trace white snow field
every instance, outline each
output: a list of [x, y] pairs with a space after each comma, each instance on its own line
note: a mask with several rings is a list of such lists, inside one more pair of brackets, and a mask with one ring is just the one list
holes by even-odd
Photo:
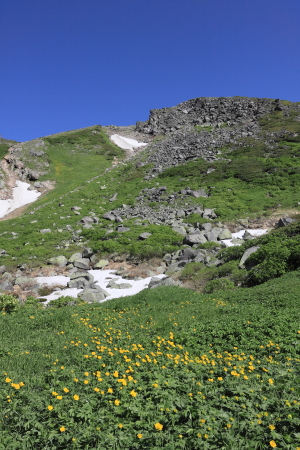
[[237, 245], [237, 244], [232, 243], [232, 240], [233, 239], [237, 239], [240, 238], [241, 240], [241, 245], [243, 242], [242, 237], [246, 231], [250, 233], [253, 237], [257, 237], [267, 233], [268, 231], [268, 229], [248, 229], [246, 230], [242, 230], [238, 232], [232, 234], [232, 239], [226, 239], [227, 240], [223, 240], [220, 242], [223, 242], [227, 247]]
[[[97, 285], [106, 290], [110, 295], [103, 300], [102, 302], [116, 298], [134, 295], [148, 287], [148, 285], [152, 277], [150, 277], [137, 281], [125, 279], [120, 276], [115, 275], [115, 271], [109, 270], [90, 270], [87, 272], [94, 276], [94, 279]], [[35, 277], [36, 281], [41, 285], [41, 284], [66, 286], [70, 278], [66, 276], [54, 276], [50, 277]], [[67, 288], [54, 292], [47, 296], [41, 297], [48, 300], [43, 304], [47, 304], [51, 300], [56, 299], [60, 296], [69, 296], [77, 298], [78, 294], [83, 289], [71, 288]], [[115, 280], [117, 284], [124, 282], [128, 283], [133, 287], [126, 289], [116, 289], [106, 288], [106, 286], [111, 279]], [[166, 275], [161, 274], [154, 276], [158, 278], [164, 278]]]
[[120, 136], [116, 134], [115, 134], [110, 137], [111, 141], [115, 143], [120, 148], [129, 150], [134, 151], [140, 147], [146, 146], [148, 144], [146, 143], [142, 143], [135, 140]]
[[35, 190], [27, 190], [30, 184], [20, 181], [16, 181], [16, 187], [13, 188], [13, 198], [5, 200], [0, 200], [0, 218], [2, 218], [16, 209], [33, 202], [42, 194]]

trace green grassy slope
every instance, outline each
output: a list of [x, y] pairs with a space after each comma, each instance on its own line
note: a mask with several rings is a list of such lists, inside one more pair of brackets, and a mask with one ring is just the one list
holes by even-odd
[[[22, 217], [1, 222], [0, 247], [8, 250], [9, 256], [1, 259], [7, 266], [25, 262], [33, 265], [44, 264], [47, 258], [59, 254], [67, 255], [86, 245], [90, 245], [103, 256], [114, 252], [134, 255], [141, 258], [160, 256], [181, 247], [182, 238], [165, 226], [157, 225], [139, 226], [132, 220], [125, 221], [123, 225], [131, 227], [129, 232], [105, 234], [109, 228], [114, 230], [114, 224], [102, 219], [103, 213], [124, 205], [139, 205], [137, 198], [142, 189], [164, 185], [167, 189], [160, 205], [168, 204], [168, 196], [188, 186], [192, 189], [204, 188], [210, 194], [208, 198], [192, 198], [177, 200], [177, 207], [191, 205], [215, 208], [219, 220], [230, 221], [245, 217], [270, 216], [277, 208], [298, 210], [300, 173], [299, 164], [300, 150], [299, 123], [296, 113], [286, 117], [282, 112], [277, 112], [261, 119], [262, 132], [256, 140], [251, 137], [242, 138], [235, 144], [222, 150], [222, 160], [209, 164], [200, 158], [180, 166], [168, 169], [155, 178], [148, 180], [144, 178], [149, 169], [149, 165], [138, 166], [137, 162], [146, 160], [143, 152], [135, 159], [121, 163], [105, 174], [105, 170], [111, 166], [112, 158], [116, 157], [120, 160], [124, 153], [110, 142], [101, 127], [97, 126], [43, 138], [49, 170], [40, 180], [54, 180], [56, 187], [30, 206]], [[82, 230], [80, 239], [74, 240], [74, 231], [80, 230], [80, 218], [93, 214], [99, 218], [99, 223], [90, 230]], [[294, 134], [273, 134], [272, 145], [264, 143], [267, 132], [273, 130], [275, 120], [277, 129], [287, 129]], [[138, 241], [138, 235], [143, 231], [151, 231], [152, 237], [146, 241]], [[49, 227], [52, 231], [45, 236], [39, 231]], [[78, 206], [82, 208], [77, 216], [71, 206]], [[114, 194], [118, 194], [114, 201], [109, 200]], [[156, 208], [157, 204], [149, 202], [149, 206]], [[24, 151], [30, 153], [29, 143]], [[102, 174], [99, 178], [91, 179]]]
[[293, 449], [300, 445], [299, 426], [299, 348], [300, 342], [299, 317], [299, 299], [300, 279], [298, 271], [263, 285], [213, 297], [178, 288], [162, 288], [144, 291], [134, 297], [109, 301], [103, 304], [44, 310], [23, 306], [16, 313], [0, 315], [0, 437], [0, 449], [140, 449], [268, 449], [273, 441], [278, 448]]

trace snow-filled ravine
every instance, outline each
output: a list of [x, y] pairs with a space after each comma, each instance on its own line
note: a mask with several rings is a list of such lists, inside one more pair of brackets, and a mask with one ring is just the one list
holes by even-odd
[[[106, 290], [110, 295], [103, 300], [103, 301], [121, 297], [134, 295], [148, 287], [148, 285], [152, 277], [150, 277], [140, 280], [130, 280], [122, 278], [121, 276], [115, 275], [115, 271], [111, 270], [90, 270], [87, 272], [94, 276], [94, 280], [101, 288]], [[48, 286], [55, 285], [66, 286], [70, 278], [66, 276], [54, 276], [50, 277], [39, 277], [35, 278], [40, 285], [45, 284]], [[69, 296], [77, 298], [78, 294], [83, 289], [71, 288], [65, 288], [65, 289], [54, 291], [49, 296], [40, 297], [48, 300], [43, 303], [47, 304], [51, 300], [56, 299], [61, 296]], [[131, 288], [123, 289], [106, 288], [107, 284], [113, 279], [118, 284], [125, 282], [131, 285]], [[154, 277], [158, 278], [164, 278], [166, 275], [161, 274]]]
[[2, 218], [18, 208], [19, 208], [35, 201], [42, 194], [35, 190], [28, 190], [28, 187], [30, 187], [30, 184], [20, 181], [16, 181], [16, 185], [13, 189], [13, 197], [10, 199], [0, 200], [0, 218]]
[[110, 137], [110, 138], [112, 142], [113, 142], [119, 147], [123, 149], [128, 150], [134, 151], [138, 149], [139, 147], [143, 147], [147, 145], [147, 143], [143, 143], [139, 142], [136, 140], [120, 136], [120, 135], [115, 134]]

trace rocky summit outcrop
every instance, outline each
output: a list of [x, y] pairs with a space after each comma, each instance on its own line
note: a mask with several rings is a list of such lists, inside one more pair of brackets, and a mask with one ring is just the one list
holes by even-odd
[[179, 104], [173, 107], [151, 110], [149, 119], [144, 122], [137, 122], [136, 129], [142, 133], [155, 135], [166, 134], [192, 126], [216, 126], [242, 124], [248, 122], [256, 122], [258, 118], [275, 110], [280, 110], [289, 109], [288, 105], [282, 105], [279, 100], [241, 97], [199, 97]]
[[[298, 104], [290, 102], [284, 104], [278, 100], [237, 97], [231, 97], [209, 98], [203, 97], [190, 100], [173, 107], [151, 110], [149, 119], [144, 122], [137, 122], [136, 130], [148, 135], [159, 136], [148, 147], [149, 155], [145, 162], [155, 164], [149, 176], [155, 176], [166, 168], [184, 163], [193, 159], [202, 158], [208, 162], [213, 162], [220, 158], [220, 149], [226, 146], [239, 146], [239, 140], [246, 137], [256, 138], [261, 131], [259, 124], [259, 119], [266, 115], [275, 111], [281, 111], [288, 116], [293, 108], [298, 108]], [[272, 140], [272, 135], [266, 134], [264, 141]]]

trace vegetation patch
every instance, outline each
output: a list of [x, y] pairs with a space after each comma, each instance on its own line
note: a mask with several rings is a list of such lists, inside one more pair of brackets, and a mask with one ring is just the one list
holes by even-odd
[[143, 291], [134, 297], [110, 301], [104, 304], [42, 309], [31, 306], [21, 307], [15, 312], [1, 314], [0, 379], [0, 420], [1, 448], [70, 449], [95, 448], [196, 449], [237, 449], [296, 448], [299, 444], [299, 347], [300, 343], [299, 316], [300, 275], [295, 272], [262, 285], [215, 296], [197, 294], [187, 289], [173, 288], [161, 288]]

